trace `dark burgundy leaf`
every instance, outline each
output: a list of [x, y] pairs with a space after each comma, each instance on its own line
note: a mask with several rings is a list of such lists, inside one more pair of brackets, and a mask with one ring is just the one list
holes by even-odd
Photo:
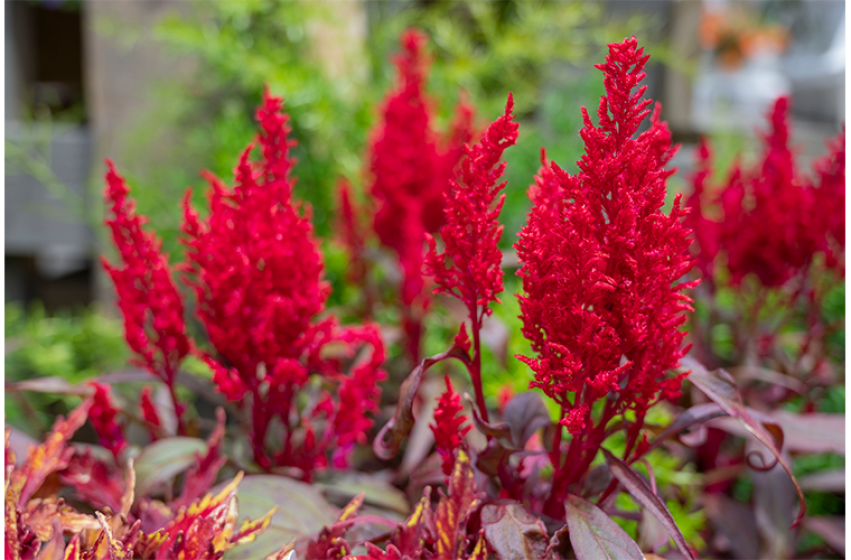
[[571, 545], [576, 556], [577, 560], [643, 560], [644, 556], [638, 546], [624, 530], [598, 507], [575, 495], [569, 495], [565, 503], [567, 523]]
[[485, 474], [489, 476], [497, 476], [501, 465], [507, 462], [509, 458], [514, 451], [505, 448], [500, 440], [494, 438], [489, 441], [486, 447], [478, 456], [476, 462], [476, 467]]
[[673, 423], [668, 426], [660, 435], [651, 442], [647, 450], [649, 452], [657, 447], [665, 440], [669, 437], [695, 424], [700, 423], [722, 416], [729, 415], [717, 403], [706, 403], [694, 406], [682, 412]]
[[489, 551], [495, 554], [498, 560], [540, 560], [546, 557], [548, 538], [545, 527], [542, 521], [530, 513], [521, 504], [511, 504], [507, 505], [487, 505], [483, 507], [481, 514], [481, 522], [484, 529]]
[[393, 417], [378, 433], [373, 443], [374, 452], [380, 459], [389, 460], [396, 456], [405, 437], [410, 433], [415, 421], [413, 414], [413, 406], [424, 372], [433, 365], [441, 361], [451, 358], [455, 358], [465, 363], [469, 361], [469, 355], [459, 347], [453, 347], [447, 352], [423, 359], [421, 363], [413, 370], [401, 385], [397, 407]]
[[603, 448], [606, 460], [615, 478], [620, 482], [639, 504], [648, 509], [664, 526], [673, 539], [679, 550], [688, 558], [694, 560], [694, 557], [683, 536], [667, 507], [644, 480], [627, 465]]
[[688, 379], [733, 418], [739, 420], [749, 432], [768, 448], [790, 477], [794, 485], [801, 505], [800, 510], [791, 527], [797, 526], [803, 518], [806, 509], [803, 494], [788, 464], [781, 454], [782, 442], [782, 430], [775, 424], [763, 421], [759, 422], [746, 410], [735, 382], [731, 376], [724, 370], [707, 371], [700, 363], [687, 356], [683, 361], [683, 367], [692, 371]]
[[[753, 504], [757, 525], [763, 545], [762, 557], [771, 558], [792, 558], [794, 553], [794, 533], [786, 529], [792, 521], [792, 517], [795, 506], [795, 488], [780, 466], [775, 463], [775, 467], [766, 472], [755, 472], [750, 474], [754, 484], [753, 495]], [[760, 445], [754, 441], [752, 445]]]
[[755, 518], [751, 509], [722, 494], [706, 494], [701, 498], [708, 518], [716, 532], [724, 537], [727, 544], [725, 551], [729, 550], [735, 559], [748, 560], [759, 557], [759, 543], [756, 537], [757, 529]]
[[503, 420], [510, 428], [512, 441], [518, 449], [523, 449], [528, 441], [536, 431], [551, 424], [552, 420], [548, 411], [539, 393], [529, 391], [518, 393], [506, 404], [503, 414]]

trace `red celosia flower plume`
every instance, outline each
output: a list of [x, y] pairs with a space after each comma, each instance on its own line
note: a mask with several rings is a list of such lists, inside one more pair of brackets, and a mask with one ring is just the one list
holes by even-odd
[[402, 274], [401, 297], [410, 355], [418, 362], [421, 316], [427, 304], [422, 273], [425, 232], [435, 232], [443, 223], [443, 195], [463, 152], [463, 146], [471, 137], [472, 109], [465, 103], [459, 104], [456, 120], [446, 142], [440, 142], [433, 128], [432, 103], [424, 93], [428, 63], [424, 51], [426, 37], [417, 31], [408, 30], [401, 39], [403, 53], [395, 60], [399, 76], [398, 86], [386, 98], [381, 113], [381, 122], [373, 134], [370, 152], [371, 194], [377, 203], [373, 226], [381, 243], [397, 253]]
[[123, 435], [122, 427], [115, 421], [119, 411], [113, 404], [110, 397], [110, 386], [93, 381], [88, 384], [94, 388], [93, 403], [89, 411], [89, 419], [97, 433], [100, 444], [111, 452], [117, 463], [120, 454], [127, 445]]
[[460, 402], [460, 395], [455, 392], [448, 376], [445, 376], [446, 390], [441, 396], [434, 413], [435, 424], [429, 424], [435, 438], [436, 448], [442, 459], [442, 468], [445, 475], [449, 476], [453, 469], [455, 457], [454, 452], [461, 444], [463, 438], [472, 427], [470, 425], [462, 427], [463, 422], [467, 421], [467, 417], [459, 413], [464, 409]]
[[[288, 176], [294, 162], [289, 158], [288, 117], [282, 110], [282, 100], [267, 93], [257, 115], [261, 130], [258, 139], [263, 158], [256, 164], [249, 160], [253, 145], [244, 152], [235, 171], [236, 187], [232, 190], [210, 174], [210, 215], [205, 221], [190, 207], [187, 194], [184, 227], [188, 249], [187, 280], [197, 294], [199, 315], [221, 360], [206, 356], [219, 390], [233, 401], [240, 401], [249, 394], [254, 456], [260, 467], [289, 466], [300, 468], [306, 479], [313, 469], [326, 466], [325, 452], [336, 448], [340, 451], [334, 462], [344, 464], [355, 441], [359, 441], [372, 422], [363, 415], [373, 411], [378, 392], [374, 384], [384, 376], [380, 366], [384, 358], [382, 342], [374, 328], [339, 328], [332, 317], [317, 320], [329, 293], [329, 285], [322, 280], [324, 264], [308, 213], [291, 197], [295, 180]], [[322, 347], [336, 341], [351, 349], [356, 345], [372, 346], [372, 358], [366, 365], [353, 368], [350, 378], [340, 373], [339, 363], [322, 357]], [[338, 387], [336, 400], [328, 392], [307, 408], [296, 398], [314, 373], [322, 376], [326, 382]], [[265, 442], [274, 418], [284, 424], [284, 439], [277, 454], [270, 456]], [[326, 432], [317, 437], [316, 425], [326, 426]], [[336, 420], [348, 414], [347, 422]]]
[[[554, 163], [536, 179], [532, 211], [516, 245], [522, 266], [520, 270], [525, 295], [520, 297], [524, 336], [531, 341], [536, 357], [519, 357], [536, 372], [532, 386], [540, 388], [563, 408], [561, 423], [573, 435], [567, 457], [562, 461], [558, 433], [551, 457], [556, 470], [551, 506], [557, 511], [569, 484], [584, 474], [597, 452], [610, 419], [631, 409], [637, 413], [627, 432], [626, 454], [633, 452], [648, 407], [677, 393], [681, 378], [667, 376], [684, 354], [682, 326], [691, 300], [681, 292], [695, 284], [679, 282], [694, 264], [687, 252], [691, 241], [682, 220], [686, 213], [677, 196], [670, 214], [663, 214], [667, 178], [674, 172], [665, 168], [674, 152], [667, 126], [658, 120], [658, 106], [647, 131], [635, 137], [642, 120], [649, 114], [649, 100], [641, 100], [646, 86], [638, 87], [647, 58], [633, 37], [610, 47], [605, 63], [596, 67], [603, 71], [606, 92], [598, 109], [599, 126], [594, 126], [586, 110], [581, 134], [586, 146], [577, 175], [570, 176]], [[593, 403], [611, 393], [616, 397], [607, 399], [598, 422], [591, 416]]]
[[732, 283], [737, 286], [748, 274], [756, 274], [763, 286], [772, 287], [783, 285], [793, 277], [807, 269], [815, 253], [824, 248], [824, 221], [816, 210], [814, 191], [799, 181], [793, 154], [789, 147], [788, 98], [782, 97], [776, 101], [770, 114], [771, 129], [763, 137], [765, 148], [759, 169], [744, 171], [734, 170], [726, 188], [721, 195], [724, 217], [719, 227], [720, 246], [725, 250]]
[[478, 144], [466, 148], [466, 158], [462, 161], [460, 181], [450, 180], [446, 195], [445, 224], [440, 231], [444, 247], [443, 252], [438, 254], [435, 239], [427, 234], [429, 251], [426, 257], [425, 272], [435, 278], [435, 292], [453, 296], [466, 305], [472, 326], [474, 355], [470, 371], [476, 392], [477, 404], [483, 417], [487, 421], [487, 412], [481, 387], [479, 334], [484, 316], [493, 313], [490, 304], [499, 301], [497, 296], [503, 289], [502, 255], [498, 245], [503, 229], [498, 220], [505, 198], [505, 194], [500, 194], [506, 183], [497, 183], [504, 171], [506, 163], [500, 161], [505, 149], [515, 144], [518, 136], [518, 124], [513, 121], [513, 97], [509, 94], [504, 114], [491, 124]]
[[163, 381], [170, 390], [178, 422], [178, 431], [183, 432], [182, 414], [184, 406], [177, 401], [174, 385], [179, 365], [192, 346], [185, 327], [183, 302], [172, 279], [166, 255], [160, 252], [161, 243], [153, 233], [145, 233], [142, 227], [147, 220], [135, 212], [135, 202], [129, 197], [129, 187], [122, 177], [118, 175], [112, 162], [107, 160], [108, 171], [106, 177], [107, 184], [105, 194], [108, 210], [112, 216], [106, 220], [123, 263], [122, 267], [112, 265], [103, 257], [102, 262], [114, 282], [118, 298], [118, 305], [124, 317], [125, 335], [128, 345], [138, 355], [137, 362]]
[[686, 203], [690, 211], [684, 220], [683, 224], [694, 232], [694, 242], [691, 247], [691, 253], [694, 257], [704, 279], [712, 283], [714, 270], [714, 261], [719, 250], [718, 239], [717, 223], [709, 218], [706, 213], [707, 199], [706, 187], [712, 173], [712, 164], [710, 148], [706, 140], [702, 138], [697, 149], [697, 168], [692, 179], [693, 190]]
[[828, 153], [813, 164], [817, 177], [818, 188], [815, 195], [816, 201], [815, 207], [820, 211], [818, 217], [826, 231], [826, 247], [827, 265], [844, 274], [844, 264], [843, 259], [845, 243], [845, 125], [836, 137], [828, 143]]

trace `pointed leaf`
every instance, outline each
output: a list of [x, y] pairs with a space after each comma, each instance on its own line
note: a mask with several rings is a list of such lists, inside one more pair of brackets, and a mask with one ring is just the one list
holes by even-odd
[[268, 527], [250, 543], [239, 545], [224, 557], [237, 560], [251, 558], [264, 558], [280, 551], [282, 544], [298, 538], [318, 533], [323, 527], [333, 524], [338, 514], [317, 489], [309, 485], [286, 477], [270, 475], [252, 475], [244, 478], [239, 486], [237, 494], [240, 523], [246, 518], [261, 518], [274, 507], [279, 508], [272, 516]]
[[623, 485], [636, 501], [651, 512], [664, 526], [673, 539], [678, 548], [687, 559], [696, 560], [667, 507], [644, 480], [625, 463], [603, 448], [606, 460], [615, 478]]
[[509, 426], [513, 443], [518, 449], [523, 449], [528, 441], [538, 430], [552, 424], [552, 419], [539, 393], [532, 391], [516, 393], [511, 400], [507, 403], [503, 412], [503, 421]]
[[806, 510], [803, 493], [788, 464], [781, 454], [782, 442], [782, 431], [777, 425], [766, 422], [759, 422], [746, 410], [735, 382], [731, 376], [724, 370], [708, 371], [697, 361], [687, 356], [682, 361], [683, 367], [691, 370], [688, 379], [733, 418], [739, 420], [749, 432], [768, 448], [792, 480], [800, 503], [799, 513], [790, 528], [797, 526], [802, 520]]
[[159, 440], [145, 447], [135, 462], [136, 485], [135, 490], [136, 495], [140, 497], [145, 496], [159, 484], [170, 481], [178, 474], [188, 469], [197, 462], [196, 455], [207, 451], [207, 444], [201, 439], [185, 437], [172, 437]]
[[365, 493], [365, 503], [372, 506], [393, 511], [405, 516], [410, 513], [410, 508], [406, 494], [394, 486], [378, 477], [360, 473], [343, 473], [335, 477], [326, 483], [313, 485], [322, 490], [326, 496], [340, 496], [346, 499], [350, 499], [361, 493]]
[[673, 423], [666, 427], [664, 431], [650, 443], [645, 453], [648, 453], [660, 445], [669, 437], [695, 424], [701, 423], [722, 416], [729, 415], [717, 403], [706, 403], [693, 406], [681, 413]]
[[433, 365], [441, 361], [451, 358], [457, 359], [465, 363], [469, 361], [469, 355], [458, 347], [453, 346], [449, 351], [424, 359], [409, 375], [401, 385], [399, 393], [399, 400], [393, 417], [377, 434], [373, 443], [373, 450], [378, 457], [385, 460], [390, 460], [397, 454], [405, 437], [409, 434], [414, 424], [413, 406], [424, 372]]
[[478, 540], [476, 545], [474, 549], [468, 558], [468, 560], [488, 560], [488, 547], [486, 544], [484, 533], [480, 531]]
[[73, 452], [68, 446], [68, 442], [74, 434], [85, 422], [92, 404], [91, 400], [87, 399], [70, 413], [67, 419], [58, 416], [51, 432], [41, 444], [29, 448], [26, 460], [20, 468], [13, 471], [10, 482], [19, 493], [18, 504], [26, 504], [44, 482], [47, 476], [66, 467]]
[[490, 551], [495, 554], [498, 560], [539, 560], [545, 556], [549, 540], [543, 522], [529, 512], [521, 504], [509, 504], [507, 505], [484, 505], [481, 514], [481, 521]]
[[638, 546], [624, 530], [598, 507], [575, 495], [569, 495], [565, 503], [567, 523], [571, 545], [576, 556], [577, 560], [643, 560], [643, 555]]
[[436, 542], [437, 560], [457, 560], [461, 549], [466, 543], [466, 534], [463, 527], [471, 510], [475, 508], [478, 502], [478, 498], [474, 475], [470, 462], [469, 456], [463, 448], [459, 448], [455, 466], [449, 480], [448, 496], [442, 496], [439, 502], [435, 519], [437, 531]]

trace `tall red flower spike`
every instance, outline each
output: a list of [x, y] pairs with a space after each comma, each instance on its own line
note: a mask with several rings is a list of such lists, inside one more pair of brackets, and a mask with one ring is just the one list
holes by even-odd
[[684, 220], [683, 224], [694, 232], [694, 242], [691, 247], [691, 252], [705, 281], [713, 282], [714, 262], [719, 250], [718, 239], [718, 224], [709, 218], [705, 212], [707, 199], [706, 187], [712, 173], [712, 166], [711, 153], [708, 143], [702, 137], [697, 149], [697, 168], [692, 179], [693, 191], [685, 202], [690, 211]]
[[337, 236], [347, 252], [349, 261], [346, 274], [348, 281], [356, 286], [364, 287], [367, 273], [366, 264], [364, 257], [364, 249], [366, 238], [365, 232], [361, 223], [361, 210], [353, 199], [352, 187], [348, 181], [340, 180], [337, 187], [338, 201], [338, 219], [336, 224]]
[[[221, 360], [206, 356], [219, 390], [231, 401], [242, 401], [251, 416], [253, 457], [261, 467], [283, 466], [300, 468], [304, 477], [327, 464], [326, 453], [338, 448], [335, 464], [344, 464], [352, 449], [352, 441], [361, 438], [372, 422], [359, 414], [373, 411], [378, 392], [374, 384], [384, 376], [379, 366], [384, 357], [382, 341], [373, 327], [340, 328], [332, 317], [317, 320], [330, 291], [322, 278], [324, 265], [309, 216], [291, 196], [295, 181], [289, 175], [294, 161], [289, 158], [290, 131], [282, 100], [267, 93], [257, 115], [261, 130], [258, 139], [262, 159], [256, 163], [249, 161], [253, 146], [245, 150], [235, 171], [236, 186], [232, 191], [218, 179], [207, 173], [211, 185], [209, 218], [202, 220], [186, 200], [184, 228], [187, 238], [187, 280], [199, 298], [198, 313]], [[332, 342], [341, 342], [353, 353], [355, 344], [373, 348], [368, 366], [356, 366], [351, 373], [360, 385], [349, 388], [351, 378], [340, 373], [340, 361], [323, 357], [322, 348]], [[317, 373], [337, 388], [338, 401], [327, 393], [309, 407], [299, 406], [298, 394]], [[266, 442], [272, 420], [279, 420], [285, 429], [278, 453], [270, 454]], [[316, 435], [316, 425], [324, 425], [327, 432]], [[343, 415], [349, 415], [349, 422], [336, 421]], [[352, 436], [351, 429], [357, 429], [360, 436]]]
[[93, 381], [89, 383], [94, 389], [93, 404], [89, 411], [89, 419], [95, 429], [101, 445], [110, 451], [117, 462], [120, 454], [127, 445], [123, 435], [123, 430], [116, 420], [119, 410], [113, 405], [110, 395], [110, 386]]
[[460, 403], [460, 395], [455, 392], [448, 375], [445, 376], [446, 388], [445, 392], [441, 395], [434, 413], [435, 424], [429, 424], [435, 438], [436, 448], [442, 459], [442, 468], [445, 475], [449, 476], [452, 472], [455, 459], [454, 451], [460, 447], [463, 438], [472, 426], [461, 427], [468, 418], [460, 413], [464, 408]]
[[450, 180], [444, 210], [446, 223], [440, 231], [444, 249], [439, 255], [433, 236], [427, 235], [429, 246], [425, 267], [426, 273], [434, 277], [436, 284], [435, 292], [453, 296], [466, 306], [472, 326], [474, 356], [470, 370], [480, 413], [487, 422], [488, 417], [481, 385], [480, 331], [484, 317], [493, 313], [490, 304], [499, 301], [497, 295], [503, 291], [502, 255], [498, 243], [504, 227], [497, 222], [506, 196], [500, 193], [507, 182], [497, 183], [505, 169], [505, 162], [500, 163], [504, 150], [515, 144], [518, 136], [518, 124], [513, 121], [513, 96], [509, 94], [504, 114], [491, 124], [478, 144], [466, 148], [466, 158], [462, 161], [460, 181]]
[[135, 203], [129, 195], [129, 186], [116, 171], [112, 162], [107, 160], [105, 199], [111, 216], [106, 221], [121, 257], [122, 267], [114, 266], [102, 257], [103, 265], [112, 278], [118, 297], [118, 305], [124, 317], [125, 335], [128, 345], [137, 356], [136, 362], [163, 381], [169, 389], [175, 409], [179, 433], [184, 429], [182, 419], [184, 405], [178, 402], [174, 387], [179, 365], [193, 347], [186, 331], [182, 299], [172, 279], [167, 256], [161, 253], [161, 241], [152, 233], [147, 233], [142, 229], [147, 219], [135, 213]]
[[756, 275], [764, 287], [781, 286], [798, 274], [808, 269], [814, 255], [825, 248], [825, 221], [815, 206], [815, 191], [799, 180], [793, 153], [789, 146], [789, 98], [781, 97], [776, 101], [770, 114], [770, 129], [763, 137], [765, 148], [761, 163], [757, 169], [742, 171], [735, 170], [721, 195], [724, 217], [719, 227], [720, 245], [726, 251], [732, 284], [737, 285], [749, 274]]
[[[845, 129], [844, 124], [838, 136], [827, 143], [828, 153], [813, 164], [817, 177], [816, 206], [820, 211], [818, 217], [826, 231], [826, 253], [828, 266], [844, 274], [845, 223]], [[829, 210], [824, 213], [820, 210]]]
[[423, 292], [422, 270], [424, 247], [424, 232], [436, 232], [443, 223], [443, 195], [463, 152], [463, 145], [471, 139], [472, 109], [465, 103], [459, 104], [455, 122], [447, 139], [441, 143], [433, 128], [432, 103], [425, 94], [428, 64], [424, 50], [426, 36], [409, 29], [400, 40], [404, 52], [395, 59], [399, 78], [398, 86], [386, 98], [381, 113], [381, 122], [373, 134], [369, 158], [372, 181], [369, 191], [377, 203], [373, 226], [382, 244], [396, 252], [402, 272], [401, 298], [403, 307], [403, 321], [408, 340], [408, 352], [416, 363], [419, 359], [419, 340], [421, 333], [421, 319], [429, 301]]
[[[636, 136], [640, 123], [648, 116], [650, 100], [641, 100], [647, 86], [639, 86], [647, 59], [634, 38], [610, 45], [606, 63], [596, 67], [604, 72], [605, 94], [598, 108], [599, 126], [595, 126], [583, 107], [584, 127], [580, 133], [586, 146], [577, 175], [570, 175], [554, 164], [542, 170], [533, 189], [533, 208], [516, 244], [524, 293], [520, 298], [524, 334], [537, 354], [533, 357], [517, 356], [535, 371], [534, 387], [539, 387], [561, 407], [561, 423], [572, 435], [566, 457], [562, 457], [561, 432], [557, 431], [550, 458], [555, 469], [553, 490], [546, 506], [550, 514], [559, 515], [569, 486], [584, 475], [601, 446], [609, 420], [631, 409], [636, 414], [627, 431], [625, 456], [629, 456], [637, 442], [647, 409], [657, 402], [677, 394], [682, 376], [668, 377], [684, 355], [682, 326], [691, 300], [682, 292], [695, 284], [680, 281], [694, 265], [688, 254], [690, 232], [681, 224], [686, 212], [677, 196], [670, 214], [663, 214], [667, 179], [674, 171], [665, 168], [674, 153], [668, 128], [653, 113], [650, 129]], [[605, 398], [598, 417], [591, 414], [594, 402]]]

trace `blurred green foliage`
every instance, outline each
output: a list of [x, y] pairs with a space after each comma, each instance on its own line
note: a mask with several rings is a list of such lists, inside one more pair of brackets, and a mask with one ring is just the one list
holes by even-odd
[[[79, 310], [74, 314], [64, 313], [49, 317], [42, 306], [37, 304], [27, 309], [16, 303], [6, 303], [5, 308], [5, 378], [7, 383], [37, 377], [59, 377], [74, 383], [121, 368], [126, 364], [129, 354], [123, 334], [123, 328], [119, 320], [109, 318], [92, 310]], [[5, 415], [8, 423], [28, 433], [38, 434], [40, 429], [50, 425], [55, 414], [67, 412], [73, 398], [39, 393], [5, 393]]]

